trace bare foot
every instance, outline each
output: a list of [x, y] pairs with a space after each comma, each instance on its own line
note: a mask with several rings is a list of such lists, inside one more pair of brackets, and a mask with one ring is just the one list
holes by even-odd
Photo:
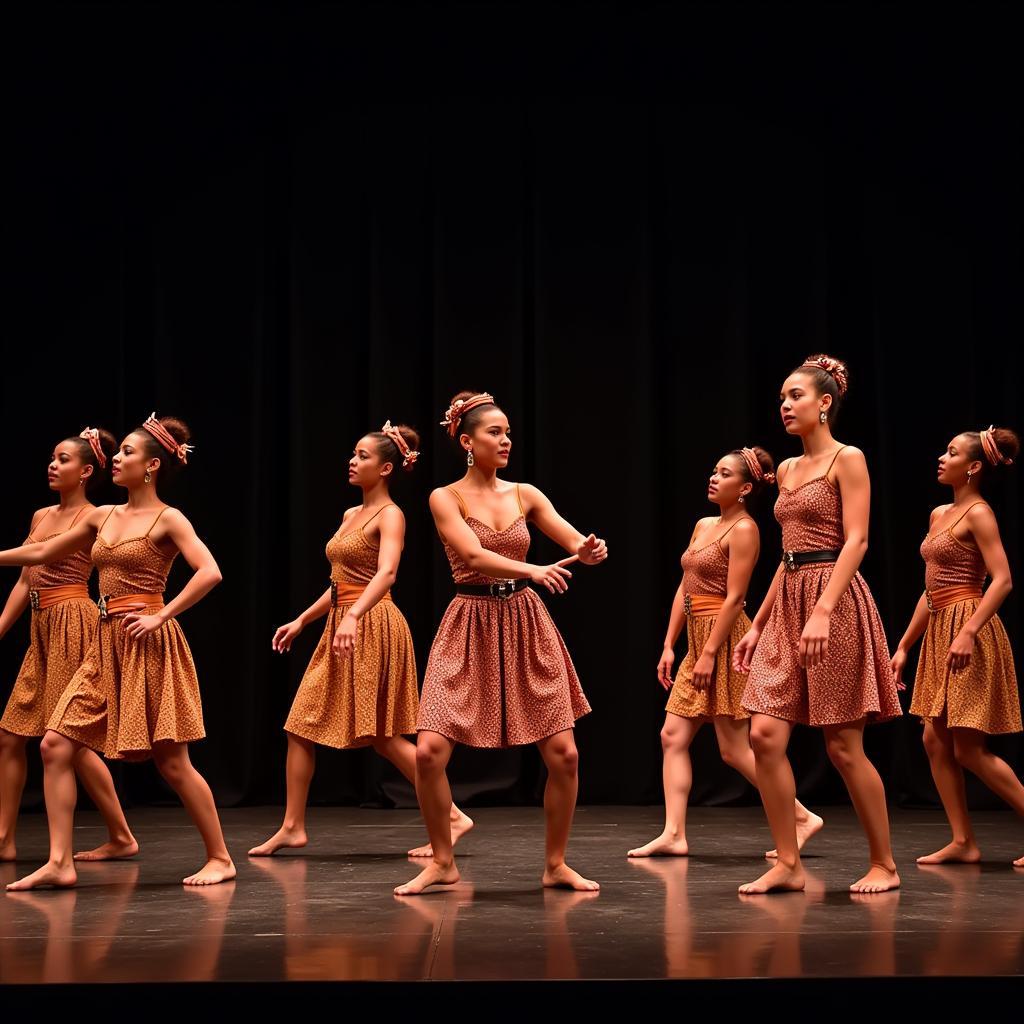
[[941, 849], [929, 855], [918, 857], [916, 863], [921, 864], [966, 863], [979, 863], [981, 858], [980, 850], [973, 839], [963, 843], [954, 841]]
[[0, 841], [0, 862], [12, 862], [16, 860], [16, 847], [13, 839]]
[[879, 865], [872, 865], [867, 874], [849, 887], [851, 892], [860, 893], [878, 893], [900, 888], [900, 879], [894, 866], [891, 870]]
[[72, 863], [63, 867], [48, 861], [45, 865], [28, 875], [6, 886], [7, 891], [26, 891], [42, 887], [67, 888], [74, 886], [77, 881], [77, 874]]
[[805, 874], [802, 867], [790, 868], [781, 863], [777, 863], [755, 881], [740, 886], [738, 892], [743, 895], [764, 894], [774, 892], [790, 892], [803, 891], [806, 884]]
[[1024, 868], [1024, 856], [1020, 857], [1012, 862], [1014, 867], [1020, 868]]
[[445, 868], [431, 861], [414, 879], [402, 885], [395, 887], [394, 894], [398, 896], [418, 895], [432, 885], [451, 885], [457, 883], [460, 879], [460, 875], [454, 861]]
[[[451, 820], [451, 834], [453, 848], [459, 839], [473, 828], [475, 823], [466, 813], [460, 812], [459, 817]], [[414, 857], [433, 858], [433, 848], [429, 843], [420, 847], [408, 851], [408, 856]]]
[[599, 883], [585, 878], [564, 863], [552, 869], [547, 869], [543, 872], [542, 881], [544, 887], [553, 888], [563, 888], [586, 892], [597, 892], [600, 888]]
[[282, 826], [272, 837], [262, 844], [247, 851], [249, 856], [258, 857], [271, 856], [278, 850], [284, 848], [301, 848], [307, 845], [308, 839], [304, 829], [292, 829]]
[[[824, 822], [822, 818], [808, 811], [808, 816], [803, 820], [798, 820], [796, 824], [798, 851], [802, 851], [807, 841], [823, 828]], [[776, 848], [765, 852], [765, 857], [769, 859], [777, 859], [778, 855]]]
[[109, 841], [92, 850], [74, 853], [73, 860], [86, 862], [95, 861], [120, 860], [132, 858], [139, 852], [139, 845], [133, 836], [129, 841]]
[[183, 885], [196, 886], [212, 885], [228, 881], [236, 877], [236, 869], [231, 859], [212, 858], [196, 873], [183, 879]]
[[634, 858], [642, 858], [664, 856], [688, 856], [688, 843], [684, 837], [675, 837], [668, 833], [664, 832], [656, 838], [643, 846], [629, 850], [626, 856]]

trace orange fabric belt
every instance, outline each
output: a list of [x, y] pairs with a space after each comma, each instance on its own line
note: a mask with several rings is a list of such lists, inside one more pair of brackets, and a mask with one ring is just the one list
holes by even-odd
[[925, 592], [928, 609], [933, 612], [965, 600], [974, 599], [979, 599], [983, 596], [981, 589], [970, 585], [957, 585]]
[[143, 609], [135, 607], [140, 605], [147, 610], [164, 607], [163, 594], [141, 593], [135, 594], [120, 595], [115, 597], [101, 596], [97, 603], [100, 611], [101, 618], [105, 619], [113, 615], [125, 614]]
[[687, 594], [684, 598], [684, 607], [687, 615], [696, 617], [716, 615], [720, 611], [725, 599], [722, 595], [695, 595]]
[[72, 584], [31, 590], [29, 594], [32, 610], [41, 610], [65, 601], [76, 599], [91, 600], [86, 584]]
[[[331, 581], [331, 601], [332, 607], [352, 604], [363, 594], [366, 589], [365, 585], [340, 583]], [[381, 597], [381, 601], [392, 601], [390, 589]]]

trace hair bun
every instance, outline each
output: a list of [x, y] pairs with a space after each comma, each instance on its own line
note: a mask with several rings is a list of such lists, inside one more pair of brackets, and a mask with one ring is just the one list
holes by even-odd
[[803, 366], [817, 368], [832, 376], [836, 383], [841, 398], [845, 395], [848, 385], [848, 371], [846, 365], [841, 361], [825, 354], [817, 354], [806, 357]]

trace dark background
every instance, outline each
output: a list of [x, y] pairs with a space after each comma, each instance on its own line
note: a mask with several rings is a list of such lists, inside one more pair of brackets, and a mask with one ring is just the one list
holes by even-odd
[[[5, 234], [9, 241], [3, 398], [5, 469], [0, 541], [20, 543], [33, 509], [48, 502], [44, 472], [53, 443], [91, 423], [125, 434], [153, 409], [190, 422], [197, 450], [173, 495], [220, 560], [225, 583], [182, 619], [200, 670], [209, 739], [193, 750], [222, 804], [282, 799], [285, 713], [319, 629], [311, 626], [287, 658], [270, 653], [271, 632], [318, 596], [328, 575], [322, 547], [357, 494], [344, 481], [352, 443], [388, 418], [420, 427], [425, 455], [401, 493], [410, 529], [395, 596], [413, 628], [421, 670], [451, 586], [425, 501], [430, 488], [462, 473], [436, 422], [456, 389], [491, 389], [509, 415], [516, 441], [509, 476], [537, 483], [571, 522], [609, 540], [609, 563], [577, 572], [568, 595], [549, 602], [595, 710], [578, 727], [582, 802], [658, 802], [663, 694], [654, 677], [681, 551], [705, 505], [705, 475], [722, 452], [760, 442], [780, 459], [799, 451], [778, 424], [776, 393], [789, 368], [819, 349], [849, 360], [852, 388], [836, 436], [865, 449], [874, 482], [871, 545], [863, 567], [894, 645], [907, 623], [924, 578], [917, 550], [931, 508], [949, 497], [934, 481], [935, 460], [953, 434], [995, 423], [1020, 428], [1020, 65], [1009, 5], [719, 4], [376, 4], [336, 6], [31, 5], [7, 25]], [[535, 750], [457, 751], [451, 771], [460, 801], [533, 802], [543, 779]], [[390, 766], [366, 751], [321, 754], [314, 801], [411, 805], [412, 794]], [[868, 730], [870, 751], [898, 803], [936, 803], [916, 723], [907, 719]], [[798, 730], [792, 749], [802, 798], [817, 805], [846, 799], [816, 731]], [[753, 801], [755, 793], [719, 761], [708, 729], [695, 744], [695, 802]], [[1011, 566], [1021, 568], [1019, 478], [1012, 473], [996, 504]], [[173, 800], [150, 766], [114, 769], [129, 803]], [[780, 538], [767, 500], [759, 511], [763, 554], [748, 601], [755, 608], [774, 569]], [[25, 647], [25, 622], [0, 643], [0, 695], [5, 697]], [[1020, 599], [1013, 594], [1001, 613], [1019, 653]], [[1018, 736], [992, 744], [1024, 772]], [[36, 755], [26, 805], [40, 800]], [[539, 561], [556, 555], [543, 538], [532, 549]], [[971, 780], [977, 805], [999, 804]]]

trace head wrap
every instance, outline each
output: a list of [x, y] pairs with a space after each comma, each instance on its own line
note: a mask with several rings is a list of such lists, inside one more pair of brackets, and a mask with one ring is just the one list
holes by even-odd
[[155, 416], [154, 411], [142, 426], [148, 432], [169, 452], [176, 455], [182, 464], [187, 464], [187, 455], [194, 450], [194, 446], [185, 443], [179, 444]]
[[459, 424], [464, 416], [472, 409], [485, 404], [494, 404], [494, 398], [488, 393], [481, 393], [464, 400], [460, 399], [452, 403], [446, 411], [445, 417], [439, 424], [447, 428], [448, 435], [453, 438], [457, 436]]
[[100, 437], [98, 429], [87, 427], [82, 430], [79, 436], [82, 439], [87, 440], [92, 450], [100, 469], [104, 469], [107, 463], [107, 459], [100, 442]]
[[387, 420], [380, 431], [387, 436], [395, 445], [403, 457], [402, 468], [414, 464], [418, 458], [421, 452], [411, 450], [409, 446], [397, 428], [392, 426], [391, 421]]
[[765, 483], [772, 484], [776, 481], [774, 472], [765, 472], [754, 450], [748, 447], [744, 447], [739, 450], [746, 464], [751, 477], [753, 481], [758, 482], [764, 481]]
[[848, 387], [847, 372], [845, 366], [838, 360], [826, 355], [821, 355], [812, 359], [808, 359], [801, 365], [822, 370], [832, 376], [837, 385], [840, 397], [844, 396]]
[[994, 425], [990, 425], [990, 427], [979, 432], [980, 441], [984, 452], [989, 462], [994, 466], [1001, 464], [1012, 465], [1014, 459], [1005, 457], [1000, 451], [992, 433], [994, 429]]

